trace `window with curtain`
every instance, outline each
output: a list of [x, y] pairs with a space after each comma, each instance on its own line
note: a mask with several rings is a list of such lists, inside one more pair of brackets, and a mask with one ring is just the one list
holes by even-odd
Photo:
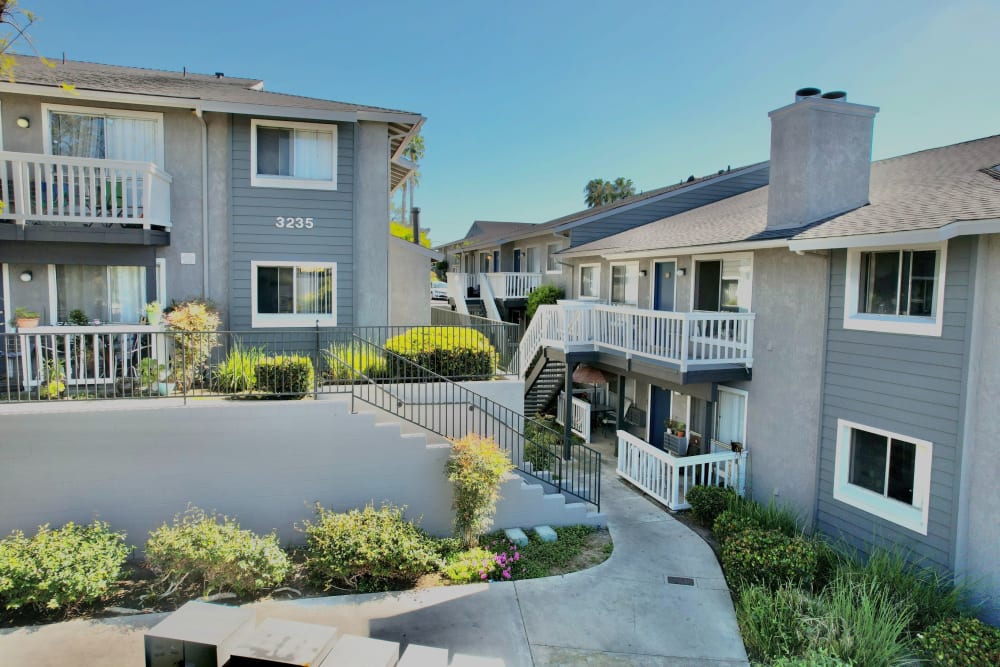
[[336, 264], [319, 264], [313, 263], [298, 265], [267, 262], [254, 263], [253, 274], [255, 297], [255, 306], [252, 314], [253, 326], [312, 326], [318, 321], [325, 326], [336, 325]]
[[598, 298], [600, 294], [599, 279], [600, 268], [597, 264], [590, 266], [581, 266], [580, 272], [579, 298]]
[[546, 269], [547, 273], [561, 273], [561, 267], [559, 263], [559, 259], [557, 254], [560, 249], [560, 243], [555, 243], [546, 245]]
[[540, 271], [539, 254], [539, 249], [536, 247], [530, 247], [526, 249], [526, 272], [532, 273], [536, 273]]
[[638, 265], [632, 264], [621, 264], [611, 266], [611, 300], [612, 304], [637, 305], [638, 299]]
[[146, 268], [137, 266], [56, 265], [56, 291], [58, 321], [68, 321], [70, 312], [81, 309], [90, 320], [98, 319], [104, 322], [138, 324], [143, 316], [146, 299]]
[[696, 260], [695, 291], [695, 310], [719, 312], [749, 312], [752, 278], [752, 259], [748, 257], [729, 257], [718, 260]]
[[84, 113], [57, 111], [50, 111], [49, 122], [51, 154], [55, 155], [131, 161], [158, 162], [158, 120], [151, 118], [140, 118], [124, 115], [118, 116], [106, 113]]
[[255, 119], [252, 123], [254, 169], [252, 173], [252, 184], [273, 187], [308, 187], [334, 189], [336, 185], [336, 126], [288, 122], [280, 125], [270, 125]]

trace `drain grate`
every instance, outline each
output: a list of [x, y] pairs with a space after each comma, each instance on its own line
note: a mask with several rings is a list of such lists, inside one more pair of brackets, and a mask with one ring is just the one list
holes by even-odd
[[667, 583], [688, 586], [694, 586], [695, 584], [694, 579], [689, 577], [667, 576]]

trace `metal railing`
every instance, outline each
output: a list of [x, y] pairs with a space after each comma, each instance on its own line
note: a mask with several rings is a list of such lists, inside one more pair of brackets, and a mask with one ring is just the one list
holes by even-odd
[[[338, 385], [338, 390], [351, 393], [353, 412], [355, 401], [361, 401], [441, 436], [454, 439], [473, 433], [492, 438], [520, 472], [554, 487], [557, 492], [600, 506], [601, 453], [576, 442], [570, 443], [569, 456], [564, 456], [564, 434], [538, 420], [534, 420], [367, 340], [354, 335], [349, 354], [331, 352], [327, 355], [337, 375], [351, 379]], [[376, 358], [384, 360], [382, 365], [364, 368], [368, 361]]]
[[465, 314], [442, 307], [432, 307], [431, 312], [431, 323], [435, 326], [457, 326], [475, 329], [487, 337], [497, 352], [498, 358], [498, 367], [509, 374], [516, 375], [520, 369], [520, 361], [518, 353], [520, 334], [520, 328], [517, 324], [492, 320], [469, 314]]
[[[516, 339], [508, 324], [495, 323], [475, 326], [394, 326], [255, 330], [245, 331], [181, 332], [145, 325], [43, 326], [0, 334], [0, 403], [66, 399], [89, 400], [132, 398], [211, 396], [256, 397], [274, 395], [313, 395], [332, 392], [339, 379], [327, 361], [327, 352], [350, 347], [355, 337], [383, 346], [388, 344], [412, 347], [426, 337], [461, 341], [486, 354], [478, 356], [479, 365], [469, 365], [465, 375], [452, 376], [459, 380], [481, 380], [516, 371]], [[258, 371], [261, 362], [274, 357], [308, 359], [312, 377], [286, 382], [294, 373], [275, 370], [273, 363], [265, 371]]]

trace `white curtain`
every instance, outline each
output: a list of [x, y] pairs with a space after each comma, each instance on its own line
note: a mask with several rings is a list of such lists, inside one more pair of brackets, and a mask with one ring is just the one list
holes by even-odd
[[157, 162], [156, 142], [157, 120], [120, 117], [106, 117], [106, 159], [151, 162]]
[[296, 268], [296, 312], [300, 314], [329, 314], [333, 313], [332, 270], [328, 268], [318, 268], [312, 269]]
[[71, 310], [82, 310], [89, 319], [107, 320], [109, 315], [108, 305], [107, 266], [56, 265], [57, 314], [59, 321], [67, 321]]
[[107, 267], [110, 279], [110, 305], [108, 321], [118, 323], [138, 323], [143, 315], [146, 300], [145, 293], [145, 267], [123, 266]]
[[294, 174], [297, 178], [321, 180], [331, 180], [333, 176], [332, 158], [333, 154], [333, 132], [301, 130], [297, 129], [294, 134]]
[[104, 119], [99, 116], [50, 112], [51, 151], [53, 155], [93, 158], [105, 158], [105, 142]]

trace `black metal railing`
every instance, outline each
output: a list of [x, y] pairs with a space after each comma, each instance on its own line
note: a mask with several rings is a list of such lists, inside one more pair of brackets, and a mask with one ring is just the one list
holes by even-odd
[[[446, 438], [455, 439], [470, 434], [491, 437], [509, 457], [520, 472], [554, 487], [557, 492], [600, 506], [601, 453], [577, 442], [571, 443], [569, 456], [564, 456], [563, 433], [538, 420], [532, 419], [431, 370], [355, 335], [348, 356], [330, 352], [328, 359], [342, 378], [350, 377], [350, 381], [337, 385], [342, 392], [350, 392], [353, 412], [355, 401], [361, 401]], [[365, 365], [377, 357], [385, 364], [373, 371]]]
[[517, 374], [519, 370], [518, 347], [523, 330], [520, 325], [508, 322], [502, 322], [469, 314], [460, 313], [444, 307], [431, 307], [431, 324], [438, 326], [455, 326], [472, 328], [484, 334], [498, 352], [498, 366], [511, 374]]

